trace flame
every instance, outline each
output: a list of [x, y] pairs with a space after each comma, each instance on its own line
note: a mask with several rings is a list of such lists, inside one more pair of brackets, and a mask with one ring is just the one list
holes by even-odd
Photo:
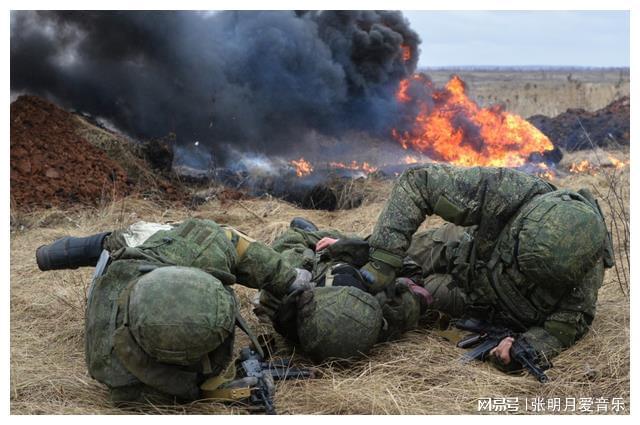
[[291, 160], [290, 163], [295, 169], [296, 174], [299, 178], [307, 175], [313, 172], [313, 167], [310, 162], [306, 161], [302, 156], [299, 160]]
[[[409, 79], [405, 79], [400, 81], [399, 88], [397, 92], [396, 97], [400, 102], [405, 103], [409, 102], [412, 98], [408, 95], [407, 91], [409, 87]], [[394, 128], [392, 131], [396, 131]]]
[[569, 170], [572, 173], [581, 173], [594, 172], [595, 168], [587, 159], [583, 160], [578, 163], [572, 163]]
[[411, 149], [427, 154], [436, 159], [463, 166], [519, 166], [524, 164], [532, 153], [540, 153], [553, 149], [553, 145], [547, 137], [531, 124], [519, 116], [504, 111], [497, 106], [482, 108], [466, 96], [465, 83], [457, 76], [453, 76], [443, 89], [433, 89], [429, 78], [420, 74], [416, 74], [400, 82], [396, 95], [398, 102], [417, 111], [416, 117], [401, 130], [394, 128], [391, 136], [406, 149]]
[[546, 163], [539, 163], [537, 164], [538, 170], [536, 173], [538, 176], [547, 180], [552, 180], [554, 179], [556, 175], [555, 171], [550, 168]]
[[629, 160], [620, 160], [608, 154], [608, 158], [614, 168], [619, 169], [621, 169], [628, 165], [629, 165]]
[[609, 163], [606, 163], [599, 165], [592, 163], [589, 160], [585, 159], [579, 162], [575, 162], [570, 165], [569, 170], [570, 173], [588, 173], [594, 175], [597, 173], [600, 168], [612, 167], [616, 169], [621, 169], [629, 165], [629, 160], [620, 160], [608, 154]]
[[377, 171], [377, 167], [373, 166], [366, 162], [359, 163], [352, 159], [351, 163], [335, 162], [329, 162], [329, 168], [336, 168], [354, 170], [358, 170], [363, 171], [369, 174]]
[[411, 50], [409, 46], [407, 45], [403, 45], [401, 46], [402, 52], [402, 59], [404, 62], [408, 62], [411, 58]]
[[403, 163], [408, 164], [414, 164], [418, 163], [418, 159], [414, 156], [410, 155], [406, 155], [403, 159]]

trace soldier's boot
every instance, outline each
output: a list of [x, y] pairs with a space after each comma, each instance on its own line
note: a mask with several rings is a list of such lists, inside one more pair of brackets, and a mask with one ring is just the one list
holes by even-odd
[[290, 227], [295, 229], [295, 228], [309, 232], [314, 232], [319, 230], [317, 226], [308, 220], [305, 219], [301, 217], [294, 217], [290, 223]]
[[111, 232], [104, 232], [85, 237], [65, 237], [57, 240], [50, 244], [40, 246], [36, 251], [36, 258], [39, 269], [43, 271], [65, 269], [75, 269], [79, 267], [90, 266], [95, 266], [103, 249], [103, 241]]

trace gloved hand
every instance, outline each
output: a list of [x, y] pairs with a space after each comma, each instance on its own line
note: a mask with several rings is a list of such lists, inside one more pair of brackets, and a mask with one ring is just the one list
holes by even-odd
[[370, 259], [368, 263], [363, 266], [360, 270], [362, 275], [368, 284], [368, 291], [375, 294], [375, 293], [379, 292], [392, 283], [396, 275], [396, 269], [393, 267], [383, 262], [371, 259]]
[[296, 277], [290, 285], [288, 289], [288, 293], [294, 293], [292, 292], [307, 290], [312, 289], [316, 286], [315, 282], [311, 281], [312, 275], [308, 270], [296, 268]]
[[309, 316], [315, 309], [315, 303], [314, 294], [312, 289], [306, 290], [298, 290], [291, 293], [284, 297], [279, 307], [276, 311], [273, 320], [273, 325], [275, 330], [289, 340], [295, 342], [299, 341], [297, 333], [297, 322], [298, 318], [304, 318]]
[[403, 332], [416, 328], [420, 317], [420, 298], [412, 292], [408, 284], [401, 278], [395, 280], [382, 291], [376, 294], [376, 298], [380, 304], [382, 308], [384, 318], [387, 323], [387, 328], [384, 332], [383, 339], [388, 340], [398, 338]]
[[404, 287], [416, 297], [420, 303], [421, 313], [424, 313], [428, 307], [428, 306], [432, 304], [434, 300], [432, 295], [427, 289], [422, 286], [415, 283], [412, 279], [404, 277], [400, 277], [395, 280], [396, 288], [396, 293], [400, 286]]
[[251, 302], [254, 304], [254, 312], [258, 317], [262, 319], [266, 316], [277, 332], [286, 338], [294, 342], [298, 342], [297, 327], [297, 319], [299, 315], [302, 318], [309, 316], [315, 310], [315, 302], [313, 289], [298, 289], [291, 292], [280, 300], [268, 291], [262, 290], [258, 293], [258, 297]]

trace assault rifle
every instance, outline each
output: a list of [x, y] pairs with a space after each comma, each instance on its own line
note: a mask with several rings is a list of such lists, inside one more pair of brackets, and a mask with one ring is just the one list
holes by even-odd
[[460, 358], [464, 364], [474, 360], [484, 361], [488, 356], [491, 350], [497, 346], [505, 337], [514, 337], [514, 341], [511, 348], [510, 352], [512, 360], [517, 362], [521, 365], [541, 383], [547, 383], [549, 379], [544, 371], [550, 368], [551, 364], [547, 362], [542, 365], [538, 365], [537, 355], [531, 346], [520, 338], [508, 328], [491, 325], [485, 322], [473, 319], [464, 319], [456, 322], [456, 327], [474, 333], [458, 342], [457, 346], [461, 348], [465, 348], [475, 347]]
[[267, 414], [276, 414], [273, 402], [273, 397], [275, 393], [275, 386], [274, 381], [293, 379], [315, 378], [314, 370], [310, 369], [290, 368], [288, 359], [283, 359], [268, 362], [259, 354], [247, 346], [241, 350], [239, 362], [240, 364], [239, 376], [247, 378], [251, 381], [252, 386], [251, 393], [249, 397], [249, 404], [259, 411], [263, 411]]

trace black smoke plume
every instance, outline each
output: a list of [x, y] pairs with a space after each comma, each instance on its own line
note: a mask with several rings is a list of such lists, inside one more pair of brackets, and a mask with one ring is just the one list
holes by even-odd
[[129, 12], [80, 11], [32, 12], [13, 11], [11, 15], [11, 90], [15, 93], [27, 92], [47, 97], [63, 105], [105, 119], [120, 129], [138, 138], [156, 138], [175, 132], [179, 143], [187, 144], [199, 141], [221, 155], [226, 146], [270, 153], [282, 153], [310, 130], [329, 135], [339, 135], [348, 129], [365, 130], [374, 134], [388, 130], [397, 111], [394, 93], [400, 81], [416, 69], [420, 39], [400, 12], [347, 11], [297, 12]]

